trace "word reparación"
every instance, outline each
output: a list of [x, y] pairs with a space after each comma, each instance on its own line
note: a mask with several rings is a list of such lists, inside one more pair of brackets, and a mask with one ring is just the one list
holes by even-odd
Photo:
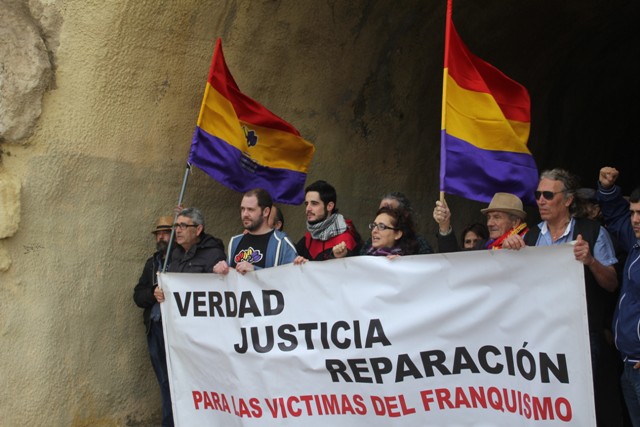
[[524, 348], [526, 344], [515, 353], [512, 347], [506, 346], [501, 349], [491, 345], [482, 346], [473, 354], [465, 347], [456, 347], [451, 358], [442, 350], [430, 350], [420, 352], [416, 355], [400, 354], [392, 360], [388, 357], [354, 358], [344, 360], [338, 359], [326, 359], [325, 364], [333, 382], [358, 383], [383, 383], [386, 378], [397, 383], [410, 379], [418, 380], [438, 375], [442, 376], [485, 373], [497, 375], [506, 373], [510, 376], [518, 376], [528, 381], [538, 380], [542, 383], [550, 383], [554, 377], [558, 383], [569, 384], [569, 374], [565, 354], [557, 354], [554, 361], [550, 355], [544, 352], [535, 354]]

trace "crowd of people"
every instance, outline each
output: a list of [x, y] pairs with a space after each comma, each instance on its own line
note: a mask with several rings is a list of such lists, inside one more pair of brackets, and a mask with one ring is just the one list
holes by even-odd
[[[526, 223], [526, 214], [521, 199], [514, 194], [498, 192], [482, 212], [487, 224], [474, 223], [464, 228], [458, 239], [451, 225], [451, 212], [445, 199], [437, 200], [432, 215], [437, 225], [436, 239], [438, 252], [454, 252], [460, 250], [519, 250], [527, 246], [546, 246], [572, 242], [575, 259], [584, 265], [589, 336], [598, 425], [609, 425], [606, 420], [611, 409], [608, 404], [599, 404], [612, 380], [609, 375], [602, 375], [603, 355], [613, 336], [621, 358], [621, 388], [631, 424], [640, 427], [640, 221], [640, 187], [633, 191], [628, 199], [623, 198], [621, 190], [615, 183], [619, 174], [615, 168], [605, 167], [600, 170], [597, 189], [581, 189], [575, 176], [562, 169], [544, 170], [534, 193], [541, 221], [536, 225]], [[160, 217], [153, 232], [157, 251], [147, 261], [134, 293], [134, 302], [144, 310], [143, 316], [152, 364], [161, 388], [164, 427], [173, 425], [170, 396], [159, 305], [165, 299], [156, 277], [158, 271], [227, 274], [232, 268], [242, 275], [255, 270], [291, 263], [300, 265], [310, 261], [321, 261], [358, 255], [379, 256], [395, 259], [402, 256], [433, 253], [433, 249], [424, 237], [416, 233], [414, 215], [410, 201], [400, 192], [383, 195], [378, 209], [368, 226], [370, 234], [365, 242], [352, 221], [338, 212], [336, 189], [325, 181], [317, 181], [306, 187], [304, 202], [307, 232], [294, 244], [283, 230], [284, 218], [267, 191], [258, 188], [244, 194], [239, 209], [244, 232], [231, 238], [226, 256], [223, 242], [205, 232], [204, 216], [197, 208], [180, 209], [175, 221], [169, 216]], [[168, 252], [171, 230], [175, 229], [175, 243]], [[619, 294], [616, 305], [613, 295]]]

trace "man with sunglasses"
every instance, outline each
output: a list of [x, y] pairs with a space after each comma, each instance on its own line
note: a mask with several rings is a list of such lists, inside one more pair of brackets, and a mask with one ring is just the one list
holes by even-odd
[[[617, 288], [617, 280], [614, 265], [617, 261], [611, 239], [605, 229], [597, 222], [584, 218], [574, 218], [572, 214], [575, 207], [575, 196], [578, 186], [576, 177], [562, 169], [554, 169], [543, 172], [540, 177], [538, 188], [535, 192], [536, 201], [542, 221], [537, 227], [533, 227], [524, 237], [516, 235], [510, 236], [503, 242], [503, 248], [510, 249], [520, 249], [526, 246], [547, 246], [569, 242], [575, 239], [574, 254], [576, 259], [584, 264], [587, 281], [594, 286], [591, 293], [597, 294], [602, 291], [614, 292]], [[587, 286], [587, 293], [588, 301], [590, 292]]]
[[[575, 258], [584, 265], [587, 310], [593, 378], [597, 380], [600, 357], [605, 347], [604, 333], [608, 306], [612, 293], [617, 289], [618, 283], [614, 266], [617, 262], [613, 245], [608, 233], [598, 222], [585, 218], [573, 218], [575, 206], [575, 195], [578, 188], [578, 179], [566, 170], [558, 169], [544, 171], [541, 175], [535, 196], [542, 222], [531, 228], [524, 238], [517, 236], [510, 236], [503, 244], [503, 248], [518, 250], [526, 246], [548, 246], [576, 241], [573, 250]], [[604, 384], [595, 384], [597, 408], [605, 408], [597, 402], [604, 397], [597, 392]], [[598, 410], [597, 417], [601, 419], [602, 415]]]
[[627, 252], [627, 257], [622, 274], [623, 280], [616, 310], [614, 314], [613, 325], [616, 346], [624, 362], [623, 372], [620, 381], [621, 386], [631, 420], [634, 426], [640, 426], [640, 339], [638, 333], [638, 326], [640, 322], [640, 187], [636, 188], [631, 194], [628, 201], [623, 198], [621, 188], [615, 185], [619, 172], [613, 167], [603, 167], [600, 171], [597, 197], [608, 229], [617, 240], [622, 249]]

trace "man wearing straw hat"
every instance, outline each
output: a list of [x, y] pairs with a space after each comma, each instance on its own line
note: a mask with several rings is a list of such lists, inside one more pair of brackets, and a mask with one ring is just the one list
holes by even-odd
[[[515, 235], [524, 236], [528, 229], [527, 225], [525, 221], [526, 213], [523, 209], [522, 201], [514, 194], [500, 192], [495, 194], [487, 208], [480, 210], [487, 218], [487, 227], [489, 231], [489, 240], [480, 249], [501, 249], [504, 240], [510, 236]], [[445, 201], [437, 201], [434, 209], [433, 216], [435, 220], [439, 225], [439, 230], [437, 234], [439, 250], [441, 252], [454, 252], [458, 250], [457, 240], [451, 227], [451, 213]]]
[[143, 271], [135, 288], [133, 298], [137, 306], [144, 309], [143, 318], [146, 330], [147, 342], [152, 365], [161, 389], [162, 405], [162, 426], [173, 426], [173, 419], [170, 393], [166, 360], [164, 340], [159, 304], [154, 295], [154, 291], [157, 286], [157, 273], [162, 269], [170, 238], [173, 221], [173, 216], [160, 216], [157, 221], [155, 229], [151, 233], [155, 236], [156, 252], [146, 261]]

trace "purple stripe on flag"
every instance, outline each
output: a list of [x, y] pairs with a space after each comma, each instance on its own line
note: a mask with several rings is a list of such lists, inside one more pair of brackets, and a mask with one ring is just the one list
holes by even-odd
[[267, 167], [260, 165], [245, 155], [239, 150], [225, 141], [209, 134], [196, 126], [188, 162], [195, 165], [212, 177], [230, 188], [239, 192], [244, 192], [256, 188], [261, 188], [267, 190], [276, 202], [299, 205], [304, 199], [304, 186], [306, 177], [305, 173], [284, 169]]
[[496, 192], [505, 192], [514, 194], [520, 197], [525, 205], [535, 205], [534, 192], [537, 187], [539, 177], [537, 167], [533, 158], [530, 154], [479, 149], [463, 140], [449, 135], [443, 129], [442, 136], [446, 152], [440, 154], [447, 171], [440, 170], [444, 178], [441, 191], [478, 201], [490, 202]]

